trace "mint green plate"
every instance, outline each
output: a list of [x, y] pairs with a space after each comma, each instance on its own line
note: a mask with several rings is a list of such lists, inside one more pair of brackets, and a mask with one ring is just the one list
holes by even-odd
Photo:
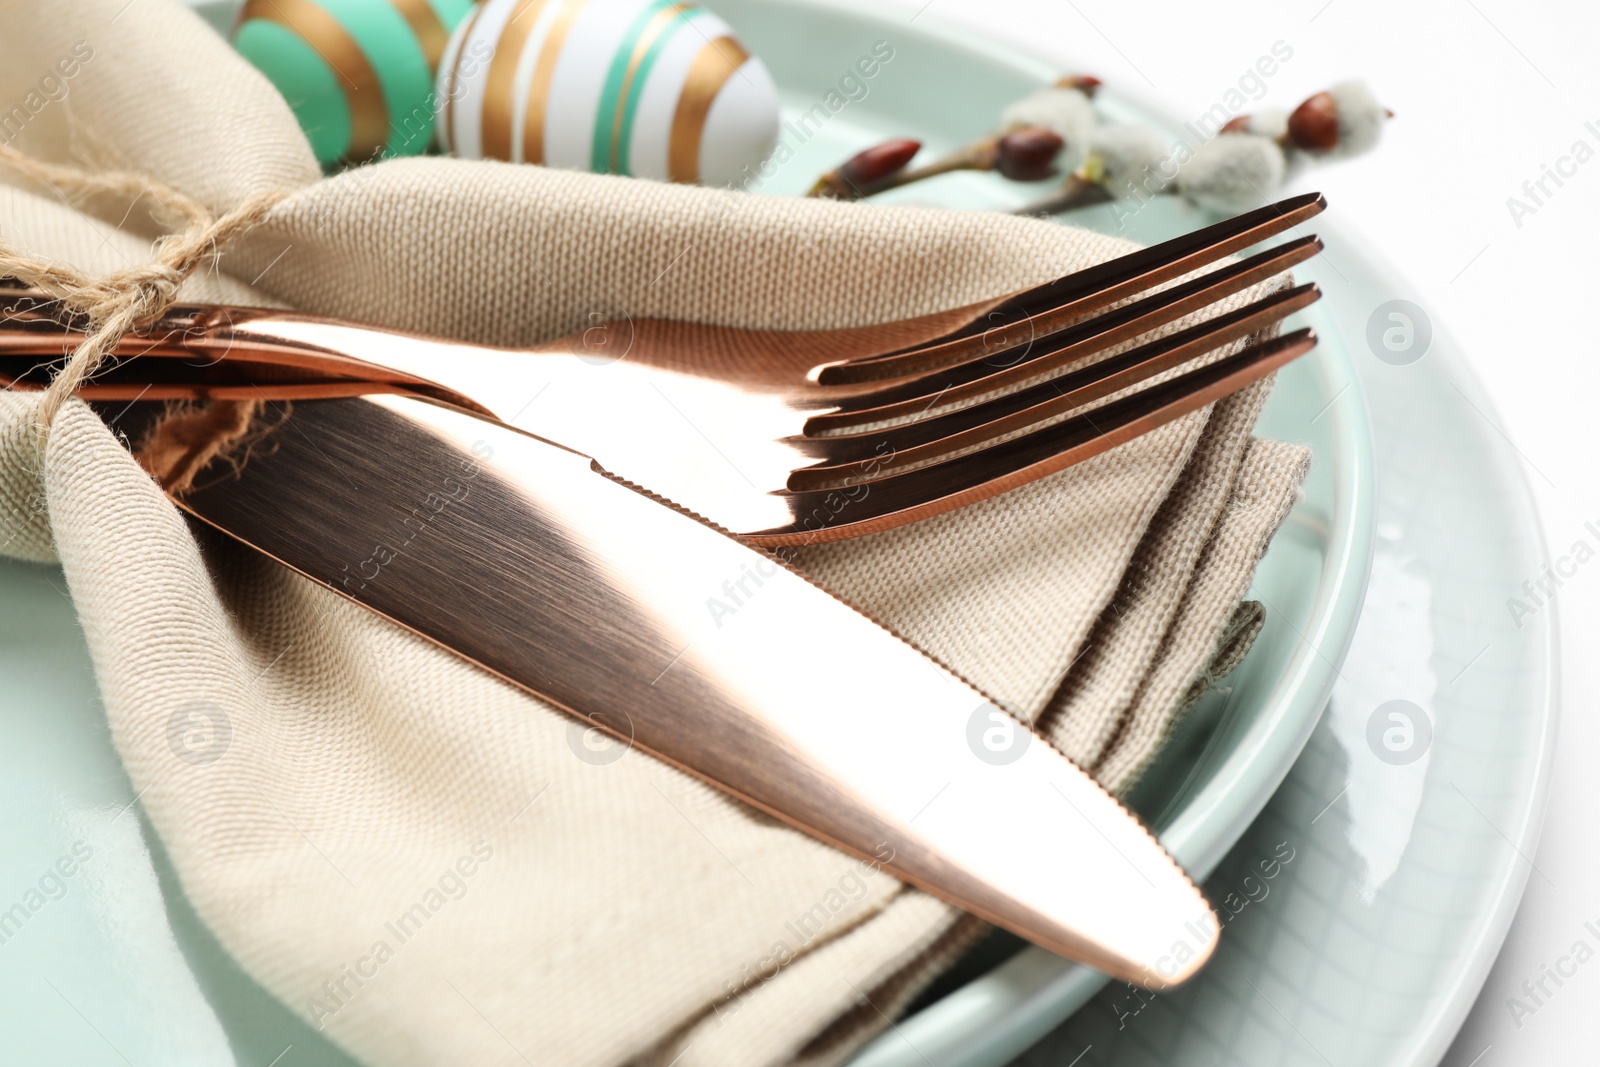
[[[241, 973], [189, 910], [155, 836], [142, 818], [107, 736], [82, 641], [58, 570], [0, 563], [0, 730], [0, 803], [9, 846], [0, 855], [0, 911], [79, 841], [93, 849], [93, 859], [0, 947], [0, 1031], [7, 1062], [238, 1064], [329, 1067], [351, 1061]], [[1354, 632], [1373, 549], [1374, 493], [1372, 440], [1356, 356], [1341, 341], [1363, 337], [1324, 305], [1305, 317], [1324, 338], [1318, 352], [1283, 372], [1260, 432], [1311, 446], [1315, 458], [1304, 496], [1260, 567], [1253, 594], [1270, 608], [1267, 626], [1225, 696], [1215, 694], [1196, 709], [1134, 799], [1188, 869], [1209, 876], [1263, 810], [1313, 733]], [[987, 129], [1002, 105], [1058, 73], [960, 32], [803, 0], [720, 0], [713, 5], [772, 69], [791, 117], [812, 110], [878, 40], [892, 41], [896, 56], [847, 104], [821, 124], [759, 191], [791, 195], [857, 148], [888, 135], [914, 135], [937, 151]], [[998, 1064], [1020, 1053], [1087, 1002], [1105, 984], [1101, 976], [1029, 947], [1013, 954], [996, 941], [929, 1002], [860, 1055], [861, 1067]], [[1038, 192], [982, 175], [951, 175], [900, 196], [960, 208], [1006, 208]], [[1124, 234], [1148, 243], [1212, 221], [1178, 203], [1161, 202], [1140, 211]], [[1485, 574], [1537, 574], [1534, 552], [1521, 526], [1481, 563]], [[1420, 363], [1410, 382], [1432, 397], [1445, 388], [1437, 372]], [[1152, 117], [1136, 104], [1108, 92], [1103, 107], [1114, 115]], [[1307, 864], [1296, 860], [1272, 884], [1279, 899]], [[1097, 1032], [1086, 1065], [1122, 1042]], [[1115, 231], [1115, 217], [1099, 210], [1074, 221]], [[209, 4], [205, 14], [225, 24], [229, 5]], [[1491, 475], [1514, 487], [1514, 474], [1491, 464]], [[1356, 260], [1341, 253], [1336, 263], [1348, 276]], [[1440, 464], [1457, 464], [1455, 452], [1440, 448]], [[1436, 755], [1449, 733], [1442, 724], [1435, 734]], [[1507, 795], [1530, 796], [1518, 778]], [[1078, 1040], [1070, 1027], [1051, 1040]], [[1364, 273], [1346, 287], [1371, 286]]]

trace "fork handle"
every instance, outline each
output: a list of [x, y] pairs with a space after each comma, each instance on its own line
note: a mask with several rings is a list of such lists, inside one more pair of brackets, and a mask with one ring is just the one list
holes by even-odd
[[[230, 358], [290, 371], [307, 380], [345, 379], [404, 388], [484, 414], [495, 415], [483, 398], [492, 375], [491, 363], [514, 353], [293, 311], [220, 305], [188, 304], [173, 306], [157, 320], [123, 337], [115, 348], [115, 355], [194, 359], [197, 354], [207, 356], [213, 364]], [[0, 356], [51, 356], [83, 337], [90, 323], [68, 312], [58, 302], [38, 291], [10, 290], [0, 311]]]
[[[214, 330], [190, 326], [176, 328], [162, 321], [121, 336], [111, 352], [120, 359], [143, 357], [178, 360], [197, 370], [209, 369], [226, 361], [264, 365], [309, 376], [332, 375], [367, 381], [422, 385], [423, 379], [391, 367], [365, 361], [322, 346], [306, 346], [275, 334], [263, 338], [259, 330], [231, 328]], [[44, 315], [33, 317], [15, 314], [0, 324], [0, 357], [35, 357], [42, 359], [63, 356], [87, 336], [83, 329]]]

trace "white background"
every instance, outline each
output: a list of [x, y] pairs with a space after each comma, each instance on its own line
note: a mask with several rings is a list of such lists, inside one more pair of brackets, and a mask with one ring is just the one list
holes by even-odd
[[[1092, 73], [1186, 117], [1207, 109], [1279, 39], [1295, 54], [1270, 80], [1263, 103], [1288, 106], [1338, 80], [1362, 77], [1397, 114], [1376, 154], [1305, 173], [1290, 191], [1323, 190], [1341, 227], [1366, 236], [1373, 256], [1388, 260], [1413, 287], [1405, 294], [1455, 337], [1497, 401], [1491, 416], [1522, 456], [1554, 557], [1566, 554], [1600, 512], [1592, 449], [1600, 419], [1600, 346], [1594, 333], [1600, 221], [1600, 5], [1519, 0], [1144, 0], [930, 0], [917, 19], [967, 25], [1078, 72]], [[1600, 776], [1593, 760], [1600, 735], [1590, 714], [1600, 687], [1600, 559], [1577, 571], [1557, 593], [1563, 657], [1561, 730], [1547, 822], [1535, 863], [1548, 880], [1533, 876], [1508, 942], [1468, 1022], [1444, 1062], [1451, 1067], [1596, 1062], [1594, 1017], [1600, 1009], [1600, 960], [1579, 969], [1537, 1012], [1514, 1023], [1506, 999], [1570, 949], [1588, 919], [1600, 924], [1600, 873], [1592, 814], [1600, 810]], [[1518, 226], [1506, 203], [1580, 141], [1597, 153]], [[926, 0], [892, 0], [915, 14]]]

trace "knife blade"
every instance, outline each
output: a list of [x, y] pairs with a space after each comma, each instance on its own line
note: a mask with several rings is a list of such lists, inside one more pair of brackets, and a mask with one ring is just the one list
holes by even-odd
[[[1043, 947], [1128, 981], [1165, 987], [1194, 975], [1215, 948], [1219, 924], [1201, 892], [1138, 820], [1089, 776], [976, 688], [774, 558], [603, 472], [589, 457], [469, 413], [413, 396], [377, 395], [283, 403], [242, 462], [215, 461], [172, 498], [192, 516], [512, 683], [846, 852], [877, 862], [900, 878]], [[173, 414], [146, 401], [137, 407], [152, 424]]]

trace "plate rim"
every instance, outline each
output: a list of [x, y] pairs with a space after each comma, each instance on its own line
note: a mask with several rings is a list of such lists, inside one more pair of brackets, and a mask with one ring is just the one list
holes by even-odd
[[[1476, 1003], [1506, 939], [1534, 869], [1531, 861], [1509, 862], [1494, 889], [1492, 905], [1485, 914], [1467, 966], [1458, 973], [1449, 997], [1426, 1034], [1419, 1034], [1412, 1062], [1438, 1063], [1445, 1056]], [[1536, 856], [1548, 805], [1561, 720], [1561, 649], [1560, 604], [1553, 601], [1544, 615], [1539, 674], [1541, 690], [1538, 753], [1528, 792], [1519, 806], [1519, 818], [1508, 839], [1515, 855]], [[1445, 366], [1441, 372], [1495, 428], [1503, 425], [1497, 407], [1451, 329], [1433, 323], [1434, 347], [1457, 353], [1460, 358]], [[1539, 565], [1550, 565], [1550, 543], [1538, 501], [1523, 465], [1508, 443], [1497, 446], [1522, 505], [1518, 512], [1527, 526]], [[1405, 291], [1401, 273], [1383, 257], [1364, 250], [1357, 255], [1372, 276], [1395, 291]], [[1359, 241], [1364, 249], [1373, 247], [1370, 241]], [[1351, 226], [1351, 236], [1359, 236], [1359, 228]]]

